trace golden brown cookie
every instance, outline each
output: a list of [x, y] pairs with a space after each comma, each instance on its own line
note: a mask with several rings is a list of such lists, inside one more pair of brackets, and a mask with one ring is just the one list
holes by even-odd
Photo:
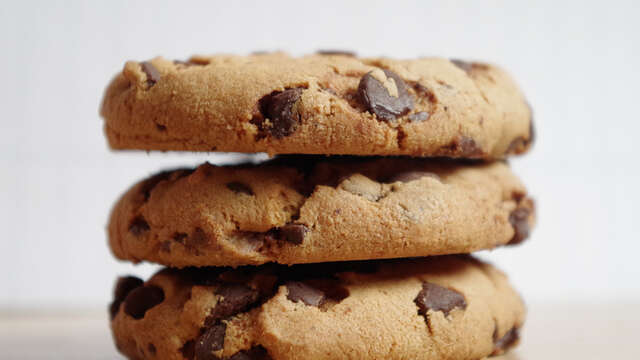
[[504, 71], [493, 65], [435, 58], [396, 60], [384, 58], [359, 58], [345, 54], [326, 53], [293, 58], [283, 53], [243, 56], [218, 55], [193, 57], [187, 62], [166, 60], [160, 57], [144, 62], [128, 62], [107, 88], [100, 113], [105, 119], [105, 130], [110, 146], [115, 149], [262, 152], [270, 153], [438, 156], [493, 159], [501, 158], [510, 153], [522, 153], [528, 149], [533, 139], [532, 113], [519, 89]]
[[111, 325], [116, 345], [121, 352], [132, 359], [271, 359], [276, 360], [293, 359], [351, 359], [356, 360], [379, 359], [400, 359], [475, 360], [502, 353], [517, 344], [519, 331], [524, 321], [525, 309], [521, 299], [508, 283], [506, 276], [491, 266], [466, 255], [412, 259], [296, 265], [289, 267], [270, 264], [257, 267], [228, 268], [168, 269], [162, 270], [145, 283], [134, 277], [120, 278], [115, 289], [115, 298], [111, 306]]
[[369, 158], [306, 156], [286, 156], [256, 165], [217, 166], [205, 164], [197, 168], [163, 172], [138, 183], [122, 196], [113, 209], [108, 229], [110, 247], [117, 258], [136, 262], [145, 260], [175, 267], [196, 266], [236, 266], [276, 262], [286, 264], [389, 258], [465, 253], [523, 241], [534, 223], [534, 205], [520, 181], [512, 174], [507, 164], [500, 162], [486, 163], [428, 159], [394, 158]]

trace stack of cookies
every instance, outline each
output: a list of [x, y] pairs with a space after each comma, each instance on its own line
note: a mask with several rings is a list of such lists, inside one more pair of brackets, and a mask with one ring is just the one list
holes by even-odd
[[163, 171], [134, 185], [115, 203], [108, 227], [109, 244], [116, 258], [136, 262], [147, 261], [167, 266], [146, 281], [131, 276], [118, 279], [110, 311], [113, 336], [119, 352], [132, 359], [478, 359], [501, 354], [517, 344], [525, 312], [522, 301], [501, 271], [471, 256], [470, 252], [523, 242], [534, 222], [534, 204], [504, 159], [529, 149], [533, 136], [531, 109], [507, 73], [491, 65], [434, 58], [395, 60], [384, 58], [358, 58], [350, 53], [324, 52], [299, 58], [277, 53], [242, 56], [196, 56], [185, 62], [158, 58], [145, 62], [128, 62], [107, 88], [101, 111], [109, 144], [114, 149], [265, 153], [273, 157], [268, 161], [222, 166], [206, 163], [197, 167]]

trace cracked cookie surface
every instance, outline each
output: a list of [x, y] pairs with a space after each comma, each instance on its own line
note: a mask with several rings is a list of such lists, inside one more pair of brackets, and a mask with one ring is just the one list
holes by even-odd
[[[115, 289], [115, 296], [111, 309], [111, 326], [116, 345], [120, 351], [131, 359], [274, 359], [403, 359], [474, 360], [503, 353], [517, 344], [525, 315], [524, 305], [502, 272], [467, 255], [411, 259], [314, 264], [286, 266], [270, 264], [254, 267], [229, 268], [163, 269], [145, 283], [134, 277], [120, 278]], [[153, 293], [163, 294], [159, 303]], [[133, 315], [129, 308], [138, 309]]]
[[194, 56], [188, 62], [168, 60], [160, 57], [144, 62], [128, 62], [107, 88], [101, 108], [105, 132], [111, 147], [117, 149], [264, 152], [275, 154], [401, 155], [496, 159], [512, 153], [523, 153], [529, 148], [533, 139], [532, 112], [520, 91], [508, 75], [496, 66], [436, 58], [397, 60], [382, 58], [360, 58], [343, 54], [327, 53], [294, 58], [281, 52], [246, 56], [217, 55], [213, 56]]
[[363, 157], [282, 156], [259, 164], [220, 166], [204, 164], [195, 169], [183, 169], [163, 172], [137, 183], [121, 197], [112, 211], [108, 229], [110, 247], [117, 258], [136, 262], [149, 261], [175, 267], [256, 265], [271, 262], [286, 264], [391, 258], [466, 253], [507, 244], [517, 244], [527, 238], [535, 220], [534, 202], [527, 195], [526, 190], [505, 163], [460, 162], [443, 159], [424, 159]]

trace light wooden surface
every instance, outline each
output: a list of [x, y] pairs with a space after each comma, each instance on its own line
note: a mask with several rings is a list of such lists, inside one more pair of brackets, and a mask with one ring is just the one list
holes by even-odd
[[[523, 332], [523, 340], [519, 348], [513, 353], [501, 359], [505, 360], [596, 359], [602, 360], [611, 359], [640, 359], [640, 303], [581, 305], [530, 305], [527, 323]], [[112, 344], [108, 326], [106, 311], [78, 311], [42, 312], [14, 311], [5, 311], [0, 312], [0, 359], [121, 359]]]

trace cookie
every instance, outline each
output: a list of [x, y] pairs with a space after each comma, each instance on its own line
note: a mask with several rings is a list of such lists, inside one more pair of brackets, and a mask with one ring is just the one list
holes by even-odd
[[175, 267], [256, 265], [271, 262], [286, 264], [389, 258], [465, 253], [524, 241], [534, 223], [534, 204], [521, 183], [503, 162], [488, 163], [397, 157], [369, 158], [306, 156], [286, 156], [255, 165], [216, 166], [205, 163], [197, 168], [162, 172], [138, 183], [122, 196], [113, 209], [108, 227], [110, 247], [117, 258], [137, 262], [144, 260]]
[[274, 359], [436, 359], [475, 360], [502, 353], [517, 344], [520, 329], [524, 322], [525, 310], [521, 299], [508, 283], [506, 276], [495, 268], [465, 255], [412, 259], [314, 264], [287, 266], [269, 264], [257, 267], [224, 268], [163, 269], [145, 283], [134, 277], [121, 278], [117, 284], [111, 310], [111, 325], [116, 345], [122, 353], [132, 359]]
[[222, 55], [193, 57], [188, 61], [171, 61], [160, 57], [144, 62], [128, 62], [107, 88], [100, 111], [105, 121], [104, 130], [112, 149], [260, 152], [275, 154], [407, 155], [424, 157], [443, 156], [450, 157], [496, 159], [512, 153], [523, 153], [529, 148], [533, 138], [532, 112], [520, 91], [506, 72], [493, 65], [435, 58], [396, 60], [385, 58], [358, 58], [348, 54], [325, 53], [293, 58], [283, 53], [238, 56]]

